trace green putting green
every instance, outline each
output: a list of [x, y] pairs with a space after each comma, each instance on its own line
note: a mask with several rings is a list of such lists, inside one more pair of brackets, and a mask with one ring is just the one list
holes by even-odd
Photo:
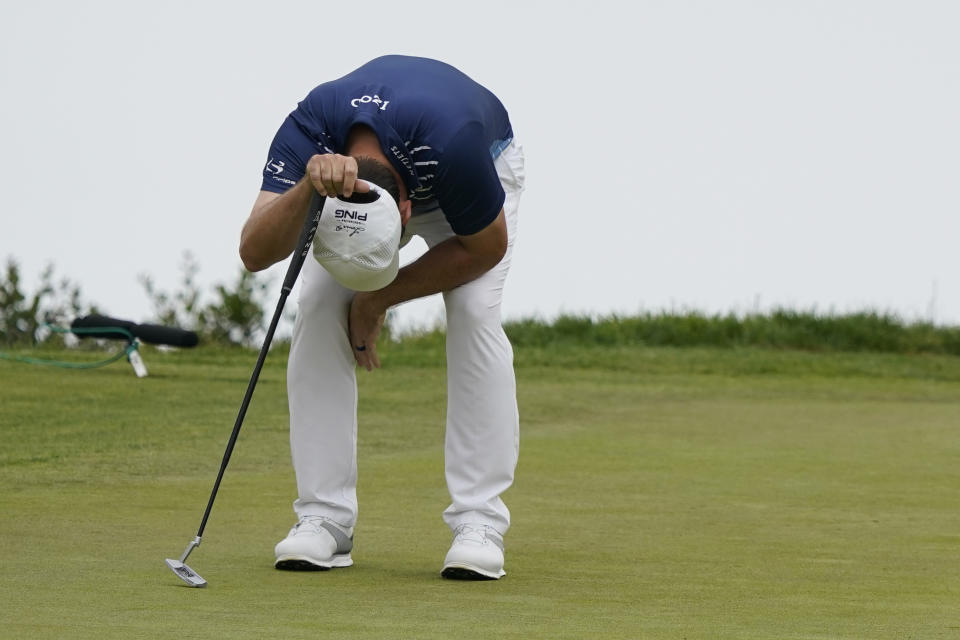
[[517, 367], [521, 414], [521, 455], [515, 485], [505, 497], [515, 519], [507, 541], [507, 576], [498, 582], [462, 583], [442, 580], [438, 573], [451, 536], [439, 516], [446, 503], [442, 457], [445, 372], [438, 343], [384, 348], [382, 371], [360, 372], [360, 518], [351, 568], [318, 573], [277, 572], [271, 550], [293, 523], [294, 484], [286, 434], [285, 359], [282, 347], [269, 357], [201, 545], [187, 562], [211, 583], [205, 590], [186, 588], [164, 564], [164, 557], [178, 557], [195, 534], [256, 355], [251, 351], [207, 349], [174, 353], [144, 352], [151, 376], [138, 380], [124, 362], [93, 371], [71, 371], [0, 361], [0, 638], [811, 638], [958, 638], [960, 625], [960, 357], [702, 349], [574, 347], [517, 349]]

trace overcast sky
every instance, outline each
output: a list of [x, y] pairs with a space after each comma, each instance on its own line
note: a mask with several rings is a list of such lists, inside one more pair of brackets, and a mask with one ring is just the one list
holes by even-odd
[[[871, 308], [960, 325], [960, 118], [960, 3], [921, 1], [674, 2], [363, 2], [64, 2], [4, 2], [0, 26], [0, 178], [3, 196], [0, 259], [17, 258], [32, 291], [45, 263], [81, 284], [85, 297], [113, 315], [146, 321], [152, 310], [136, 275], [150, 273], [162, 289], [176, 289], [184, 250], [195, 254], [204, 286], [236, 278], [238, 234], [258, 190], [268, 147], [278, 125], [310, 89], [384, 53], [437, 57], [460, 68], [502, 98], [527, 154], [528, 188], [521, 205], [520, 235], [504, 300], [505, 317], [693, 308], [710, 312], [767, 310], [776, 305], [841, 312]], [[431, 322], [443, 307], [437, 298], [402, 308], [403, 322]], [[271, 306], [286, 266], [275, 266]], [[423, 245], [404, 250], [409, 261]]]

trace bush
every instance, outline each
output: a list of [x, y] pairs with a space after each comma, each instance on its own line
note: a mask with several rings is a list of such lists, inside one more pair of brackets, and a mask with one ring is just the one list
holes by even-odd
[[18, 263], [12, 257], [7, 260], [4, 271], [0, 279], [0, 343], [9, 346], [39, 343], [43, 337], [40, 330], [44, 323], [57, 324], [68, 324], [75, 316], [98, 312], [97, 307], [84, 302], [79, 285], [66, 278], [56, 280], [53, 265], [48, 265], [41, 274], [39, 288], [32, 294], [24, 292]]
[[196, 282], [199, 265], [190, 252], [184, 252], [181, 268], [182, 276], [180, 287], [176, 292], [170, 293], [157, 289], [150, 275], [142, 274], [139, 279], [153, 305], [155, 316], [153, 321], [163, 325], [179, 327], [197, 332], [204, 342], [253, 346], [259, 343], [265, 331], [265, 291], [270, 284], [242, 267], [233, 285], [218, 283], [213, 286], [214, 298], [213, 302], [205, 302], [204, 297]]

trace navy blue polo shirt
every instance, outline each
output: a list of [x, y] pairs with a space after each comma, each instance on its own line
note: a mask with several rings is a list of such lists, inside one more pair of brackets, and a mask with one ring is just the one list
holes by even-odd
[[350, 128], [356, 124], [368, 124], [376, 133], [384, 153], [404, 180], [416, 215], [440, 208], [456, 234], [467, 235], [480, 231], [496, 219], [505, 199], [493, 162], [514, 137], [507, 113], [500, 101], [491, 92], [448, 64], [425, 58], [392, 55], [378, 58], [342, 77], [314, 88], [282, 124], [272, 143], [263, 174], [262, 190], [281, 193], [295, 185], [304, 175], [307, 162], [313, 154], [343, 153]]

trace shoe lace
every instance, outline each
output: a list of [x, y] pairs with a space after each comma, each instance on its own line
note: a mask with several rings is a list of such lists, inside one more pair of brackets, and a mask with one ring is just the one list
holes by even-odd
[[322, 528], [321, 524], [329, 519], [323, 516], [322, 516], [303, 516], [295, 526], [296, 531], [299, 532], [302, 526], [305, 529], [309, 528], [315, 533], [319, 533]]
[[455, 540], [467, 539], [475, 542], [484, 543], [486, 539], [488, 531], [492, 528], [486, 525], [460, 524], [455, 530], [454, 535]]

